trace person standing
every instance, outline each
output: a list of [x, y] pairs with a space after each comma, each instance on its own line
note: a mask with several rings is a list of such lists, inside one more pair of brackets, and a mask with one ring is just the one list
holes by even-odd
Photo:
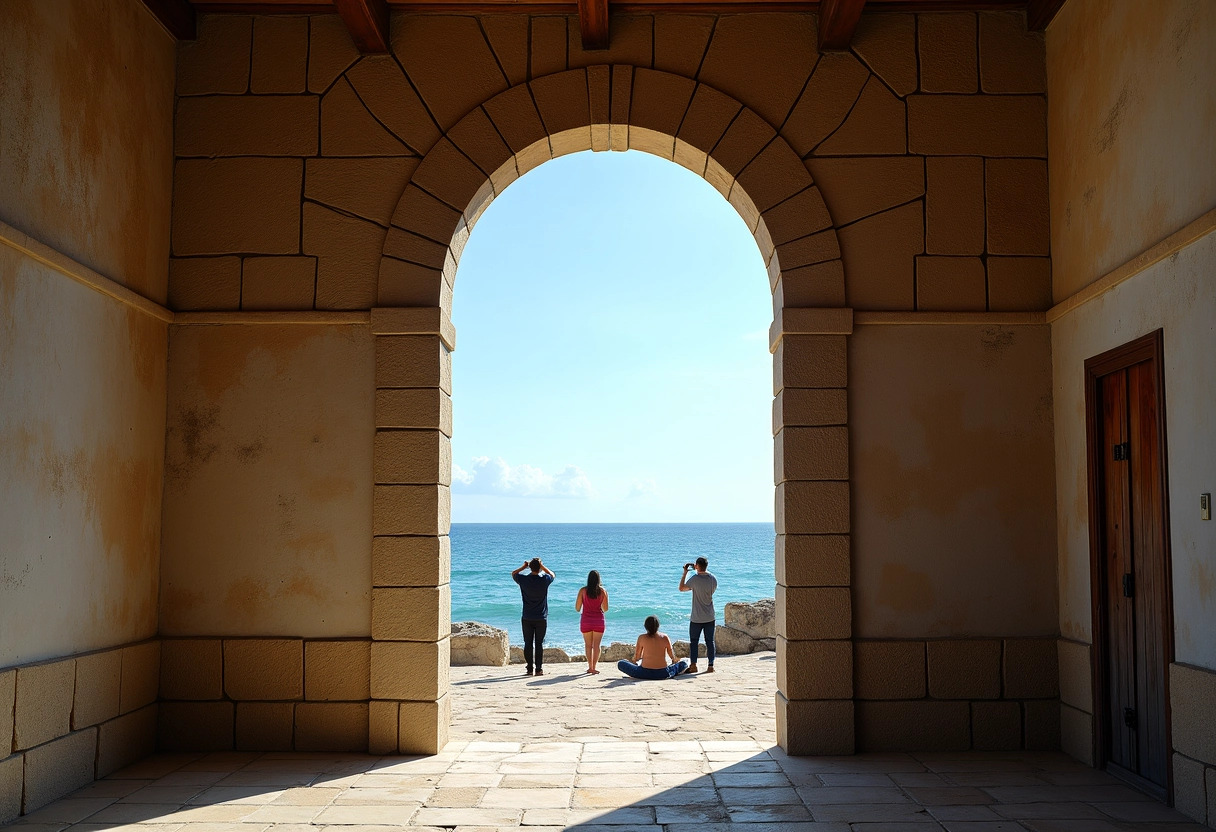
[[588, 662], [588, 674], [595, 675], [599, 673], [596, 668], [600, 653], [601, 642], [605, 629], [604, 613], [608, 610], [608, 595], [606, 590], [601, 584], [601, 579], [597, 570], [591, 570], [588, 575], [586, 586], [579, 590], [575, 603], [575, 609], [581, 612], [580, 628], [585, 644], [585, 651]]
[[[533, 558], [511, 573], [513, 579], [520, 587], [523, 607], [521, 621], [524, 640], [523, 648], [526, 666], [526, 675], [543, 676], [543, 644], [547, 629], [547, 595], [549, 588], [556, 575], [544, 565], [539, 558]], [[529, 569], [529, 575], [520, 574]], [[535, 675], [533, 669], [535, 657]]]
[[691, 663], [686, 672], [696, 674], [700, 636], [704, 633], [707, 650], [707, 673], [714, 673], [715, 647], [714, 635], [716, 615], [713, 602], [713, 595], [717, 587], [716, 577], [707, 570], [708, 560], [704, 557], [699, 557], [695, 560], [695, 573], [689, 577], [689, 571], [694, 565], [690, 563], [685, 564], [679, 587], [680, 592], [692, 592], [692, 605], [689, 634]]

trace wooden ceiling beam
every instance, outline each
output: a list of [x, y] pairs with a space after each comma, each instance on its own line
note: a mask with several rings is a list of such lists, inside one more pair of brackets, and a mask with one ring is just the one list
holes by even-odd
[[143, 0], [144, 4], [160, 23], [175, 39], [188, 41], [195, 40], [197, 32], [195, 12], [193, 7], [185, 0]]
[[337, 11], [349, 32], [357, 48], [364, 54], [386, 53], [390, 50], [389, 29], [389, 9], [385, 0], [334, 0]]
[[822, 0], [819, 6], [818, 37], [818, 46], [820, 51], [843, 51], [848, 49], [857, 26], [866, 0]]
[[609, 34], [609, 17], [608, 0], [577, 0], [579, 23], [582, 46], [584, 50], [602, 50], [608, 48], [610, 39]]
[[1065, 0], [1028, 0], [1027, 7], [1027, 28], [1031, 31], [1043, 32], [1051, 22], [1064, 4]]

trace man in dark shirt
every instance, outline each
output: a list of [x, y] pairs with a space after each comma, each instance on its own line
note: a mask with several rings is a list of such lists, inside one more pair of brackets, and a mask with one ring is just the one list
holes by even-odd
[[[543, 676], [543, 644], [547, 628], [547, 592], [555, 577], [554, 573], [542, 564], [539, 558], [534, 558], [512, 572], [512, 578], [520, 587], [523, 604], [521, 621], [524, 639], [523, 648], [526, 666], [526, 675]], [[529, 569], [531, 574], [520, 574]], [[535, 656], [535, 675], [533, 672]]]

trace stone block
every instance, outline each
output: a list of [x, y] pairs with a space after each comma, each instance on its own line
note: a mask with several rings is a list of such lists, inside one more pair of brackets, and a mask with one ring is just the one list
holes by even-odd
[[298, 254], [300, 246], [300, 199], [304, 161], [287, 158], [180, 159], [175, 166], [172, 248], [175, 256], [233, 254]]
[[7, 757], [13, 750], [15, 688], [16, 670], [11, 669], [4, 671], [0, 671], [0, 759]]
[[178, 157], [285, 156], [314, 156], [318, 150], [320, 99], [314, 96], [288, 95], [221, 95], [217, 96], [179, 98], [175, 121], [175, 152]]
[[786, 268], [784, 262], [780, 264], [780, 278], [774, 293], [774, 303], [779, 307], [843, 307], [845, 303], [845, 284], [843, 264], [839, 258], [826, 262], [799, 268]]
[[897, 95], [904, 96], [918, 88], [918, 71], [916, 35], [917, 20], [930, 16], [919, 16], [911, 14], [878, 14], [874, 15], [862, 15], [850, 47]]
[[812, 700], [851, 699], [853, 695], [853, 667], [852, 644], [848, 641], [792, 641], [779, 636], [776, 640], [777, 654], [777, 687], [787, 700]]
[[250, 53], [252, 34], [252, 17], [205, 15], [198, 18], [196, 39], [178, 44], [176, 90], [178, 96], [224, 93], [246, 93], [250, 79]]
[[870, 77], [870, 71], [851, 53], [825, 53], [821, 57], [802, 94], [782, 128], [782, 134], [801, 157], [810, 153], [839, 127], [853, 106]]
[[24, 771], [24, 755], [14, 755], [4, 759], [0, 759], [0, 824], [5, 824], [17, 818], [21, 814]]
[[[1172, 663], [1170, 667], [1169, 690], [1171, 709], [1172, 742], [1175, 751], [1210, 765], [1216, 765], [1216, 672], [1178, 663]], [[20, 670], [18, 684], [18, 701], [20, 701]]]
[[442, 343], [438, 335], [405, 335], [401, 336], [377, 336], [376, 341], [376, 386], [383, 388], [399, 387], [410, 388], [438, 388], [450, 395], [451, 391], [451, 363], [450, 352]]
[[436, 642], [371, 642], [371, 694], [373, 698], [434, 702], [448, 690], [449, 676], [450, 642], [446, 638]]
[[251, 639], [230, 639], [224, 641], [224, 689], [227, 696], [235, 700], [288, 700], [301, 698], [303, 694], [303, 645], [300, 639], [278, 639], [255, 638]]
[[[493, 172], [511, 162], [513, 153], [499, 134], [483, 109], [478, 108], [465, 115], [448, 133], [447, 137], [484, 172]], [[601, 67], [605, 78], [607, 77], [607, 67]]]
[[1064, 703], [1085, 712], [1093, 712], [1092, 682], [1092, 671], [1089, 645], [1065, 639], [1058, 639], [1057, 644], [1057, 655], [1060, 699]]
[[346, 640], [342, 641], [309, 641], [305, 643], [305, 699], [313, 701], [352, 701], [368, 699], [370, 694], [370, 642], [361, 640]]
[[1172, 755], [1173, 790], [1174, 808], [1199, 823], [1206, 823], [1208, 803], [1206, 792], [1204, 764], [1176, 753]]
[[916, 261], [916, 310], [935, 311], [964, 311], [985, 312], [987, 302], [987, 288], [984, 261], [977, 257], [917, 256]]
[[978, 88], [976, 15], [969, 12], [923, 15], [917, 17], [917, 28], [920, 64], [920, 87], [922, 91], [934, 93], [976, 93]]
[[400, 306], [411, 307], [431, 307], [446, 304], [450, 307], [452, 295], [451, 288], [444, 279], [441, 269], [433, 268], [398, 260], [386, 256], [381, 258], [377, 288], [377, 305], [383, 307]]
[[775, 529], [778, 534], [847, 534], [850, 530], [850, 509], [849, 482], [819, 482], [785, 481], [778, 484], [775, 490]]
[[1009, 751], [1021, 749], [1023, 740], [1022, 719], [1022, 709], [1020, 703], [1013, 701], [971, 702], [971, 723], [972, 749], [979, 751]]
[[775, 482], [790, 480], [849, 480], [849, 466], [848, 427], [786, 427], [776, 434], [774, 454], [775, 466]]
[[[27, 814], [60, 798], [93, 781], [95, 774], [95, 765], [97, 746], [97, 728], [92, 727], [75, 732], [25, 752], [23, 813]], [[19, 692], [21, 682], [19, 673], [18, 684]]]
[[979, 13], [979, 61], [981, 88], [984, 93], [1047, 93], [1045, 38], [1043, 34], [1027, 31], [1025, 16], [1015, 12], [997, 13]]
[[773, 429], [774, 435], [788, 427], [805, 426], [842, 426], [847, 424], [847, 391], [842, 388], [810, 389], [788, 387], [777, 392], [773, 406]]
[[1216, 768], [1210, 767], [1205, 770], [1205, 776], [1207, 799], [1208, 804], [1207, 808], [1209, 825], [1216, 819]]
[[987, 250], [993, 254], [1046, 256], [1050, 254], [1050, 226], [1048, 214], [1047, 162], [1039, 159], [987, 159], [985, 163], [985, 182], [987, 229]]
[[240, 702], [236, 704], [235, 723], [235, 748], [239, 751], [293, 751], [293, 738], [295, 703]]
[[985, 249], [984, 167], [982, 158], [945, 156], [926, 158], [927, 189], [926, 200], [926, 251], [931, 254], [954, 255], [981, 255]]
[[864, 219], [838, 231], [840, 248], [845, 265], [850, 305], [857, 309], [912, 311], [915, 306], [915, 287], [914, 268], [916, 255], [924, 253], [924, 206], [918, 201]]
[[928, 641], [927, 646], [928, 695], [936, 699], [998, 699], [1001, 694], [1001, 641], [993, 639], [978, 640], [962, 640]]
[[[458, 121], [460, 117], [506, 87], [506, 80], [482, 31], [478, 17], [451, 14], [447, 15], [409, 15], [407, 24], [392, 27], [392, 51], [422, 96], [441, 129], [446, 130]], [[444, 48], [436, 49], [435, 44], [442, 44]]]
[[1004, 694], [1005, 698], [1028, 699], [1053, 699], [1059, 697], [1059, 670], [1056, 651], [1056, 638], [1042, 639], [1011, 639], [1004, 642]]
[[[461, 212], [430, 195], [412, 183], [404, 189], [393, 213], [392, 220], [393, 224], [419, 237], [424, 238], [442, 247], [450, 244], [462, 221]], [[397, 255], [409, 260], [407, 249], [403, 249]]]
[[819, 189], [812, 185], [799, 192], [789, 199], [764, 211], [762, 219], [773, 245], [781, 245], [831, 227], [833, 223], [831, 215]]
[[924, 641], [859, 641], [854, 643], [854, 661], [857, 698], [871, 700], [919, 699], [924, 697], [926, 692], [926, 662]]
[[710, 155], [712, 160], [718, 164], [730, 178], [738, 176], [749, 163], [772, 141], [776, 134], [772, 127], [754, 112], [745, 107], [741, 110], [712, 151]]
[[241, 259], [236, 257], [208, 257], [204, 258], [172, 258], [169, 264], [168, 293], [168, 306], [175, 311], [236, 310], [240, 308], [241, 292]]
[[804, 192], [814, 184], [806, 167], [798, 156], [779, 135], [769, 143], [738, 175], [738, 185], [742, 186], [760, 213], [771, 210], [797, 194]]
[[278, 16], [258, 16], [253, 19], [253, 40], [250, 82], [250, 91], [256, 94], [273, 93], [304, 93], [307, 88], [307, 70], [309, 46], [309, 19], [304, 17]]
[[406, 535], [445, 536], [450, 530], [451, 507], [450, 488], [442, 485], [376, 485], [373, 492], [373, 534], [377, 536]]
[[496, 96], [483, 104], [483, 108], [512, 152], [517, 154], [548, 136], [527, 87], [522, 85], [508, 90]]
[[296, 706], [295, 713], [296, 751], [326, 751], [365, 752], [368, 747], [369, 725], [369, 710], [367, 702], [353, 703], [320, 703], [304, 702]]
[[[831, 229], [777, 245], [776, 250], [777, 259], [783, 274], [788, 274], [789, 270], [828, 262], [840, 258], [841, 252], [837, 232]], [[831, 303], [819, 303], [817, 304], [798, 304], [828, 306], [835, 305]]]
[[1094, 749], [1093, 719], [1091, 715], [1061, 703], [1059, 707], [1059, 727], [1060, 749], [1065, 753], [1086, 765], [1093, 765]]
[[[704, 85], [698, 85], [676, 137], [691, 147], [706, 153], [713, 150], [741, 109], [740, 104], [712, 88]], [[614, 76], [614, 97], [616, 90], [616, 80]]]
[[377, 755], [397, 754], [398, 747], [399, 703], [394, 701], [384, 701], [374, 700], [369, 703], [369, 729], [368, 752]]
[[378, 121], [367, 108], [346, 78], [340, 78], [321, 100], [320, 111], [320, 143], [322, 155], [331, 157], [346, 156], [405, 156], [410, 154], [410, 149]]
[[986, 261], [988, 276], [989, 311], [1000, 312], [1041, 311], [1052, 307], [1051, 260], [1045, 257], [1007, 257], [987, 256]]
[[66, 659], [16, 669], [13, 747], [15, 751], [26, 750], [69, 733], [75, 681], [75, 660]]
[[629, 124], [633, 127], [644, 128], [674, 138], [684, 115], [688, 108], [696, 87], [696, 82], [688, 78], [636, 66], [633, 75], [633, 90]]
[[415, 153], [425, 155], [434, 145], [441, 135], [423, 101], [403, 73], [393, 55], [367, 55], [346, 72], [346, 77], [365, 106], [383, 126]]
[[914, 700], [910, 701], [857, 701], [857, 745], [859, 751], [964, 751], [970, 749], [970, 703], [963, 701]]
[[908, 129], [905, 105], [877, 78], [871, 77], [865, 84], [857, 101], [840, 127], [814, 149], [815, 156], [852, 155], [903, 155], [907, 150]]
[[371, 633], [373, 639], [388, 641], [411, 641], [430, 642], [447, 637], [451, 631], [451, 586], [446, 584], [437, 587], [377, 588], [372, 589], [372, 612]]
[[411, 389], [382, 389], [376, 391], [376, 427], [381, 428], [436, 428], [449, 438], [452, 434], [452, 406], [451, 397], [438, 388], [415, 388]]
[[539, 16], [531, 18], [531, 38], [532, 48], [530, 58], [530, 72], [533, 77], [539, 77], [567, 70], [567, 55], [568, 43], [567, 20], [564, 16]]
[[777, 585], [775, 590], [777, 615], [777, 635], [790, 640], [834, 640], [849, 639], [852, 635], [850, 590], [845, 587], [789, 587]]
[[369, 309], [377, 304], [377, 292], [383, 251], [386, 247], [385, 230], [378, 225], [336, 212], [307, 201], [303, 206], [303, 228], [302, 241], [303, 253], [317, 257], [315, 308], [331, 310]]
[[782, 338], [774, 355], [774, 369], [775, 375], [774, 396], [785, 387], [800, 388], [847, 388], [847, 363], [846, 336], [790, 335]]
[[374, 586], [411, 586], [432, 587], [450, 583], [451, 559], [450, 538], [446, 536], [410, 536], [406, 537], [374, 537], [372, 548], [372, 573]]
[[231, 751], [234, 746], [234, 703], [225, 701], [215, 702], [161, 702], [158, 707], [157, 745], [160, 751]]
[[412, 182], [458, 211], [464, 211], [487, 180], [487, 175], [481, 171], [447, 139], [441, 139], [431, 150], [415, 172]]
[[450, 438], [439, 430], [411, 430], [379, 430], [375, 433], [373, 462], [375, 482], [385, 484], [451, 484], [452, 459]]
[[1042, 751], [1058, 751], [1061, 747], [1061, 720], [1058, 700], [1030, 700], [1021, 703], [1024, 723], [1024, 746], [1027, 750]]
[[160, 698], [167, 700], [217, 700], [223, 698], [223, 651], [221, 639], [166, 639], [161, 642], [160, 681]]
[[121, 669], [121, 648], [76, 658], [75, 692], [72, 713], [72, 730], [79, 730], [118, 716], [119, 712]]
[[305, 160], [305, 197], [333, 208], [348, 212], [383, 226], [389, 225], [397, 208], [407, 181], [418, 164], [418, 160], [409, 158], [318, 158]]
[[308, 90], [317, 93], [326, 91], [342, 73], [359, 59], [360, 55], [340, 17], [329, 15], [318, 15], [309, 17]]
[[1046, 102], [1042, 97], [970, 95], [927, 95], [916, 94], [907, 97], [908, 123], [908, 152], [914, 154], [960, 156], [1046, 157]]
[[835, 225], [841, 226], [906, 203], [925, 194], [925, 167], [923, 159], [906, 156], [877, 156], [854, 158], [815, 158], [807, 161], [806, 166], [814, 180], [821, 189]]
[[152, 704], [99, 725], [96, 777], [103, 778], [153, 754], [156, 750], [157, 738], [158, 704]]
[[124, 648], [122, 653], [121, 672], [120, 711], [125, 714], [157, 701], [158, 696], [160, 675], [161, 645], [160, 641], [149, 641]]
[[778, 744], [791, 756], [821, 755], [852, 755], [855, 750], [854, 725], [854, 703], [849, 700], [788, 700], [778, 691], [776, 695], [776, 723]]
[[442, 750], [448, 741], [451, 719], [451, 694], [445, 694], [435, 701], [409, 701], [400, 703], [398, 732], [399, 736], [398, 750], [404, 754], [435, 754]]
[[654, 69], [695, 78], [712, 33], [714, 18], [702, 15], [684, 15], [665, 13], [654, 17]]
[[241, 285], [241, 309], [249, 311], [268, 310], [308, 310], [313, 308], [316, 289], [317, 260], [313, 257], [289, 257], [247, 257], [243, 262]]
[[846, 535], [814, 535], [780, 534], [776, 536], [775, 559], [776, 582], [787, 587], [808, 586], [850, 586], [850, 538]]

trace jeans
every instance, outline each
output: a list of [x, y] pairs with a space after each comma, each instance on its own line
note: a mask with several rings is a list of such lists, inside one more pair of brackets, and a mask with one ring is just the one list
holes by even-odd
[[691, 622], [689, 630], [690, 650], [690, 661], [695, 665], [697, 661], [699, 650], [699, 641], [702, 633], [704, 633], [707, 649], [708, 666], [712, 667], [715, 659], [715, 643], [714, 638], [716, 621], [702, 623]]
[[640, 665], [622, 659], [618, 664], [618, 669], [630, 677], [645, 680], [659, 680], [673, 677], [683, 672], [689, 666], [687, 661], [681, 660], [676, 663], [665, 668], [645, 668]]
[[524, 640], [523, 649], [527, 672], [532, 672], [534, 665], [533, 659], [535, 654], [535, 670], [541, 670], [543, 666], [543, 644], [547, 629], [547, 619], [521, 619]]

